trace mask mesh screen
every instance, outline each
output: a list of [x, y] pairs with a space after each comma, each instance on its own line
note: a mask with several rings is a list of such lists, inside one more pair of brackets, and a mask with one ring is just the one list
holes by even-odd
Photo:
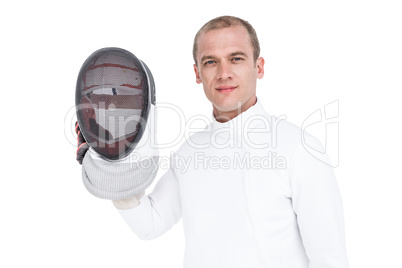
[[81, 130], [87, 142], [100, 154], [109, 159], [117, 159], [126, 156], [132, 151], [142, 134], [142, 124], [145, 124], [144, 119], [148, 112], [148, 83], [147, 76], [141, 63], [134, 55], [127, 51], [116, 48], [106, 48], [97, 51], [90, 56], [85, 62], [80, 71], [77, 82], [76, 97], [77, 115]]

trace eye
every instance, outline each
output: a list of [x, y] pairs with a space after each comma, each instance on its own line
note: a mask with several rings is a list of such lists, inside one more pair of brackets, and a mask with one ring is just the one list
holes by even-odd
[[213, 60], [209, 60], [205, 62], [204, 63], [205, 67], [207, 65], [211, 65], [215, 63], [215, 61]]
[[234, 57], [232, 60], [232, 61], [237, 62], [242, 61], [240, 60], [244, 60], [240, 57]]

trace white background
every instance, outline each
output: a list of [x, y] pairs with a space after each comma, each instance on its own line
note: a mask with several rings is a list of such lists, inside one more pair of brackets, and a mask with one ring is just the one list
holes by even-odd
[[[207, 21], [219, 15], [235, 15], [249, 21], [255, 28], [260, 38], [261, 54], [266, 60], [265, 77], [258, 82], [257, 93], [268, 113], [275, 115], [286, 115], [288, 120], [300, 126], [311, 113], [334, 101], [339, 101], [339, 164], [335, 170], [343, 198], [345, 213], [347, 248], [351, 267], [402, 267], [401, 169], [401, 101], [399, 92], [402, 88], [402, 10], [399, 1], [202, 1], [97, 1], [15, 1], [1, 4], [0, 28], [1, 126], [0, 237], [0, 267], [182, 267], [184, 240], [181, 221], [163, 236], [153, 241], [140, 241], [128, 228], [110, 202], [96, 198], [87, 192], [81, 182], [81, 166], [75, 162], [75, 138], [72, 133], [75, 81], [81, 64], [94, 51], [102, 47], [115, 46], [130, 50], [149, 66], [156, 80], [157, 102], [177, 105], [188, 117], [198, 114], [210, 115], [211, 108], [203, 93], [202, 86], [195, 83], [191, 50], [194, 34]], [[173, 137], [180, 124], [174, 114], [161, 113], [159, 124], [159, 139], [166, 142]], [[160, 152], [166, 156], [178, 146]]]

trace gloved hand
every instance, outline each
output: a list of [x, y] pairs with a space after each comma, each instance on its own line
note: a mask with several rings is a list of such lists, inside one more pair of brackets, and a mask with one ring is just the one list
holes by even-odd
[[[145, 189], [151, 185], [157, 173], [159, 163], [158, 148], [151, 144], [151, 136], [156, 136], [156, 128], [151, 128], [153, 122], [146, 126], [141, 143], [138, 143], [134, 151], [125, 158], [113, 161], [104, 158], [88, 145], [84, 145], [86, 141], [82, 138], [81, 142], [82, 146], [77, 152], [77, 161], [81, 154], [82, 168], [82, 176], [84, 184], [89, 192], [99, 198], [113, 200], [122, 200], [119, 202], [114, 202], [116, 207], [120, 209], [125, 209], [133, 207], [139, 204], [139, 200]], [[149, 119], [155, 118], [155, 110], [151, 109]], [[76, 129], [78, 134], [79, 128]]]
[[81, 165], [85, 154], [89, 148], [89, 146], [85, 140], [80, 130], [80, 128], [78, 122], [79, 121], [76, 121], [75, 126], [75, 131], [77, 134], [77, 145], [78, 147], [76, 153], [76, 159]]
[[[153, 181], [156, 175], [158, 168], [158, 148], [150, 146], [150, 135], [156, 135], [155, 129], [151, 130], [148, 125], [144, 132], [144, 137], [134, 151], [129, 155], [123, 159], [115, 161], [106, 160], [94, 150], [89, 145], [82, 135], [78, 122], [75, 125], [75, 130], [77, 134], [77, 140], [78, 146], [76, 159], [82, 166], [82, 175], [84, 184], [88, 191], [99, 198], [115, 200], [114, 205], [120, 209], [128, 209], [137, 206], [140, 198], [144, 195], [144, 191]], [[152, 108], [151, 113], [155, 112]], [[149, 117], [154, 119], [154, 116]]]
[[[79, 163], [80, 164], [82, 164], [83, 160], [84, 157], [89, 148], [89, 146], [82, 134], [79, 126], [78, 121], [76, 121], [75, 126], [75, 131], [77, 134], [77, 144], [78, 148], [76, 154], [77, 154], [76, 159]], [[145, 191], [143, 191], [138, 194], [134, 196], [124, 199], [116, 200], [112, 200], [115, 207], [122, 210], [127, 209], [133, 208], [139, 205], [139, 201], [141, 198], [145, 193]]]

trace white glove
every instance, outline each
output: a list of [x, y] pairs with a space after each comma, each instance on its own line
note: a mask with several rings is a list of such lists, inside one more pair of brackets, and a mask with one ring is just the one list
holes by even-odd
[[132, 153], [122, 159], [113, 161], [102, 158], [91, 146], [85, 155], [82, 164], [82, 177], [85, 186], [90, 193], [100, 198], [114, 200], [121, 200], [136, 196], [144, 192], [146, 188], [151, 185], [157, 173], [159, 161], [158, 150], [155, 143], [156, 129], [152, 124], [156, 124], [155, 120], [156, 116], [154, 116], [155, 110], [151, 109], [150, 117], [141, 140]]

